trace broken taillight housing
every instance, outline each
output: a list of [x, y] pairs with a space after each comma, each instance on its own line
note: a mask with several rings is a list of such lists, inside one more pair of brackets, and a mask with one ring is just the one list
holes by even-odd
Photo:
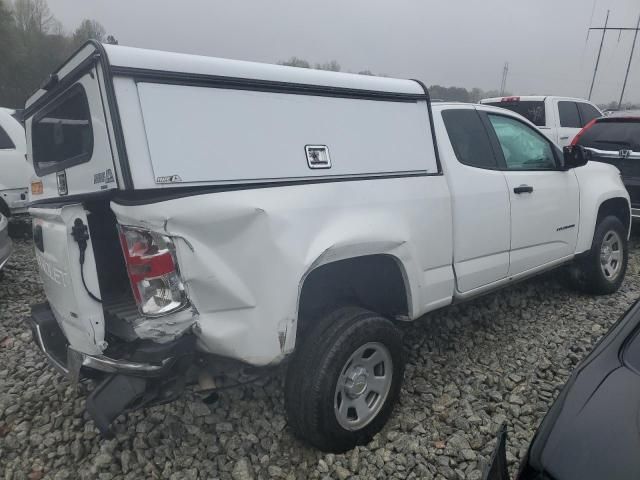
[[173, 240], [169, 237], [158, 233], [137, 227], [119, 226], [121, 244], [134, 297], [141, 313], [148, 316], [157, 316], [167, 314], [183, 308], [189, 303], [185, 288], [180, 276]]

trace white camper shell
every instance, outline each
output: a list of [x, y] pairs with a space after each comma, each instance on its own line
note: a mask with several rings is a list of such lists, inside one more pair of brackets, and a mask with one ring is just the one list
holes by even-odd
[[581, 258], [574, 266], [576, 283], [599, 293], [616, 291], [625, 275], [630, 218], [628, 196], [614, 167], [588, 164], [579, 148], [563, 154], [530, 123], [510, 112], [486, 106], [440, 104], [432, 106], [421, 82], [283, 67], [90, 43], [81, 48], [29, 101], [25, 112], [29, 159], [37, 173], [30, 194], [35, 250], [48, 302], [32, 309], [34, 337], [55, 367], [75, 381], [91, 372], [105, 376], [86, 402], [88, 410], [102, 432], [123, 411], [174, 398], [188, 383], [211, 389], [225, 385], [234, 372], [242, 375], [289, 360], [285, 397], [290, 424], [295, 433], [322, 449], [340, 451], [365, 441], [383, 426], [399, 393], [404, 367], [400, 334], [393, 322], [416, 319], [425, 313]]

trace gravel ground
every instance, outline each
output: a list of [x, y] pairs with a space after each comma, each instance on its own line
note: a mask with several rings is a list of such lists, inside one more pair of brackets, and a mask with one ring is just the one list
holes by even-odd
[[283, 412], [282, 375], [276, 375], [262, 383], [223, 392], [217, 402], [209, 406], [191, 392], [175, 403], [139, 411], [118, 420], [115, 439], [103, 441], [84, 412], [84, 394], [75, 392], [62, 377], [49, 368], [32, 342], [24, 319], [29, 313], [29, 304], [44, 300], [29, 239], [17, 239], [15, 252], [0, 283], [0, 477], [5, 479], [78, 478], [109, 480], [119, 478], [221, 479], [286, 478], [380, 478], [479, 479], [494, 446], [497, 427], [507, 420], [509, 435], [508, 460], [514, 470], [537, 426], [573, 368], [637, 297], [640, 287], [640, 237], [633, 237], [628, 276], [619, 294], [595, 298], [564, 290], [551, 273], [477, 300], [430, 315], [406, 328], [406, 342], [409, 358], [401, 400], [386, 428], [369, 444], [342, 455], [325, 454], [303, 446], [289, 433]]

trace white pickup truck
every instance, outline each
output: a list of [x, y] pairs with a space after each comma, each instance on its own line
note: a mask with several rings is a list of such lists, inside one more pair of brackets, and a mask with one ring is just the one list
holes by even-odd
[[603, 117], [602, 113], [597, 106], [587, 100], [576, 98], [553, 96], [510, 96], [506, 97], [488, 98], [480, 101], [481, 104], [491, 105], [511, 110], [523, 116], [533, 123], [549, 138], [558, 145], [562, 147], [569, 145], [582, 128], [596, 118]]
[[26, 147], [24, 129], [14, 116], [16, 111], [0, 107], [0, 213], [7, 217], [16, 214], [26, 214], [28, 199], [28, 186], [32, 169], [25, 160]]
[[460, 104], [432, 104], [421, 82], [319, 71], [88, 43], [69, 59], [27, 102], [25, 114], [29, 158], [37, 175], [31, 185], [34, 246], [48, 303], [32, 307], [33, 337], [54, 366], [75, 382], [89, 376], [100, 382], [87, 399], [87, 408], [99, 429], [106, 433], [119, 413], [176, 398], [188, 384], [209, 391], [258, 374], [287, 359], [285, 402], [290, 427], [294, 433], [322, 450], [342, 451], [366, 441], [384, 425], [400, 392], [405, 360], [398, 322], [414, 320], [435, 309], [466, 300], [558, 266], [569, 265], [575, 285], [596, 294], [614, 293], [625, 277], [630, 216], [629, 198], [615, 167], [586, 161], [581, 147], [561, 151], [520, 115], [494, 107]]

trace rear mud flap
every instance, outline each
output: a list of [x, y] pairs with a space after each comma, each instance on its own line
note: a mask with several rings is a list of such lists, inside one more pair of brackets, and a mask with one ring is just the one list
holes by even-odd
[[148, 379], [118, 374], [114, 374], [106, 377], [91, 393], [86, 401], [86, 409], [89, 414], [102, 435], [108, 438], [112, 436], [110, 425], [119, 415], [131, 409], [144, 395], [147, 389]]
[[498, 433], [496, 446], [491, 457], [490, 463], [484, 473], [483, 480], [509, 480], [508, 467], [506, 457], [506, 453], [507, 431], [506, 424], [503, 423], [500, 428]]

